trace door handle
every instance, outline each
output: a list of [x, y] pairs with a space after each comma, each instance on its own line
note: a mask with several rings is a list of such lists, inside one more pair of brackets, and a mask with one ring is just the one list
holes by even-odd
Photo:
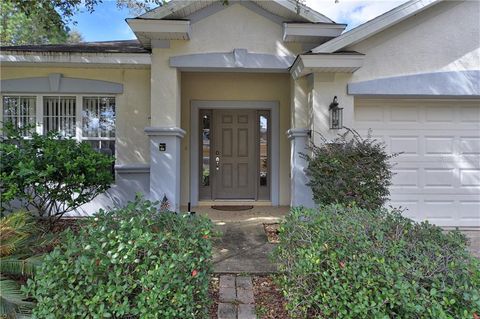
[[216, 169], [218, 172], [219, 169], [220, 157], [218, 156], [217, 155], [215, 159], [216, 165]]

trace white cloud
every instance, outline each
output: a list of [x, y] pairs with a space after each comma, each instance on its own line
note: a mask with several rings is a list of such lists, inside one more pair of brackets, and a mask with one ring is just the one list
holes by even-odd
[[339, 0], [337, 4], [334, 0], [306, 0], [306, 4], [313, 9], [325, 15], [338, 23], [344, 23], [348, 24], [347, 29], [351, 29], [384, 13], [406, 2], [408, 0], [377, 0], [373, 1], [369, 0]]

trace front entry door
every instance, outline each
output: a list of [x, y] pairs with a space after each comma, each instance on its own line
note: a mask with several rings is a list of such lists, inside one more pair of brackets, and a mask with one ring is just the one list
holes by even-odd
[[256, 144], [255, 132], [256, 114], [256, 110], [213, 110], [214, 129], [214, 146], [212, 154], [212, 162], [214, 178], [213, 199], [255, 199], [256, 189], [256, 176], [257, 166], [255, 153], [257, 149]]

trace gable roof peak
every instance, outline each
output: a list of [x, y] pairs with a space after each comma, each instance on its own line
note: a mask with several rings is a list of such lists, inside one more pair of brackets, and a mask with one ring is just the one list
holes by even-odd
[[171, 0], [166, 4], [158, 7], [138, 17], [141, 19], [153, 19], [176, 20], [189, 19], [189, 17], [198, 11], [213, 6], [223, 5], [226, 6], [238, 3], [253, 5], [260, 10], [265, 10], [283, 19], [284, 22], [335, 23], [331, 19], [296, 0], [201, 0]]

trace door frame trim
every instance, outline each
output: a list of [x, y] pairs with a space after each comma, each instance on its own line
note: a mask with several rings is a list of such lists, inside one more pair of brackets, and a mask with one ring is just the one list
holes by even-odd
[[270, 199], [273, 206], [279, 206], [279, 198], [280, 146], [279, 140], [280, 136], [280, 118], [279, 101], [219, 101], [197, 100], [191, 100], [190, 105], [190, 197], [190, 201], [193, 206], [198, 205], [199, 199], [199, 188], [200, 184], [199, 177], [199, 161], [197, 160], [199, 156], [199, 123], [198, 118], [200, 109], [242, 109], [265, 110], [269, 110], [271, 115], [271, 168], [270, 191]]

